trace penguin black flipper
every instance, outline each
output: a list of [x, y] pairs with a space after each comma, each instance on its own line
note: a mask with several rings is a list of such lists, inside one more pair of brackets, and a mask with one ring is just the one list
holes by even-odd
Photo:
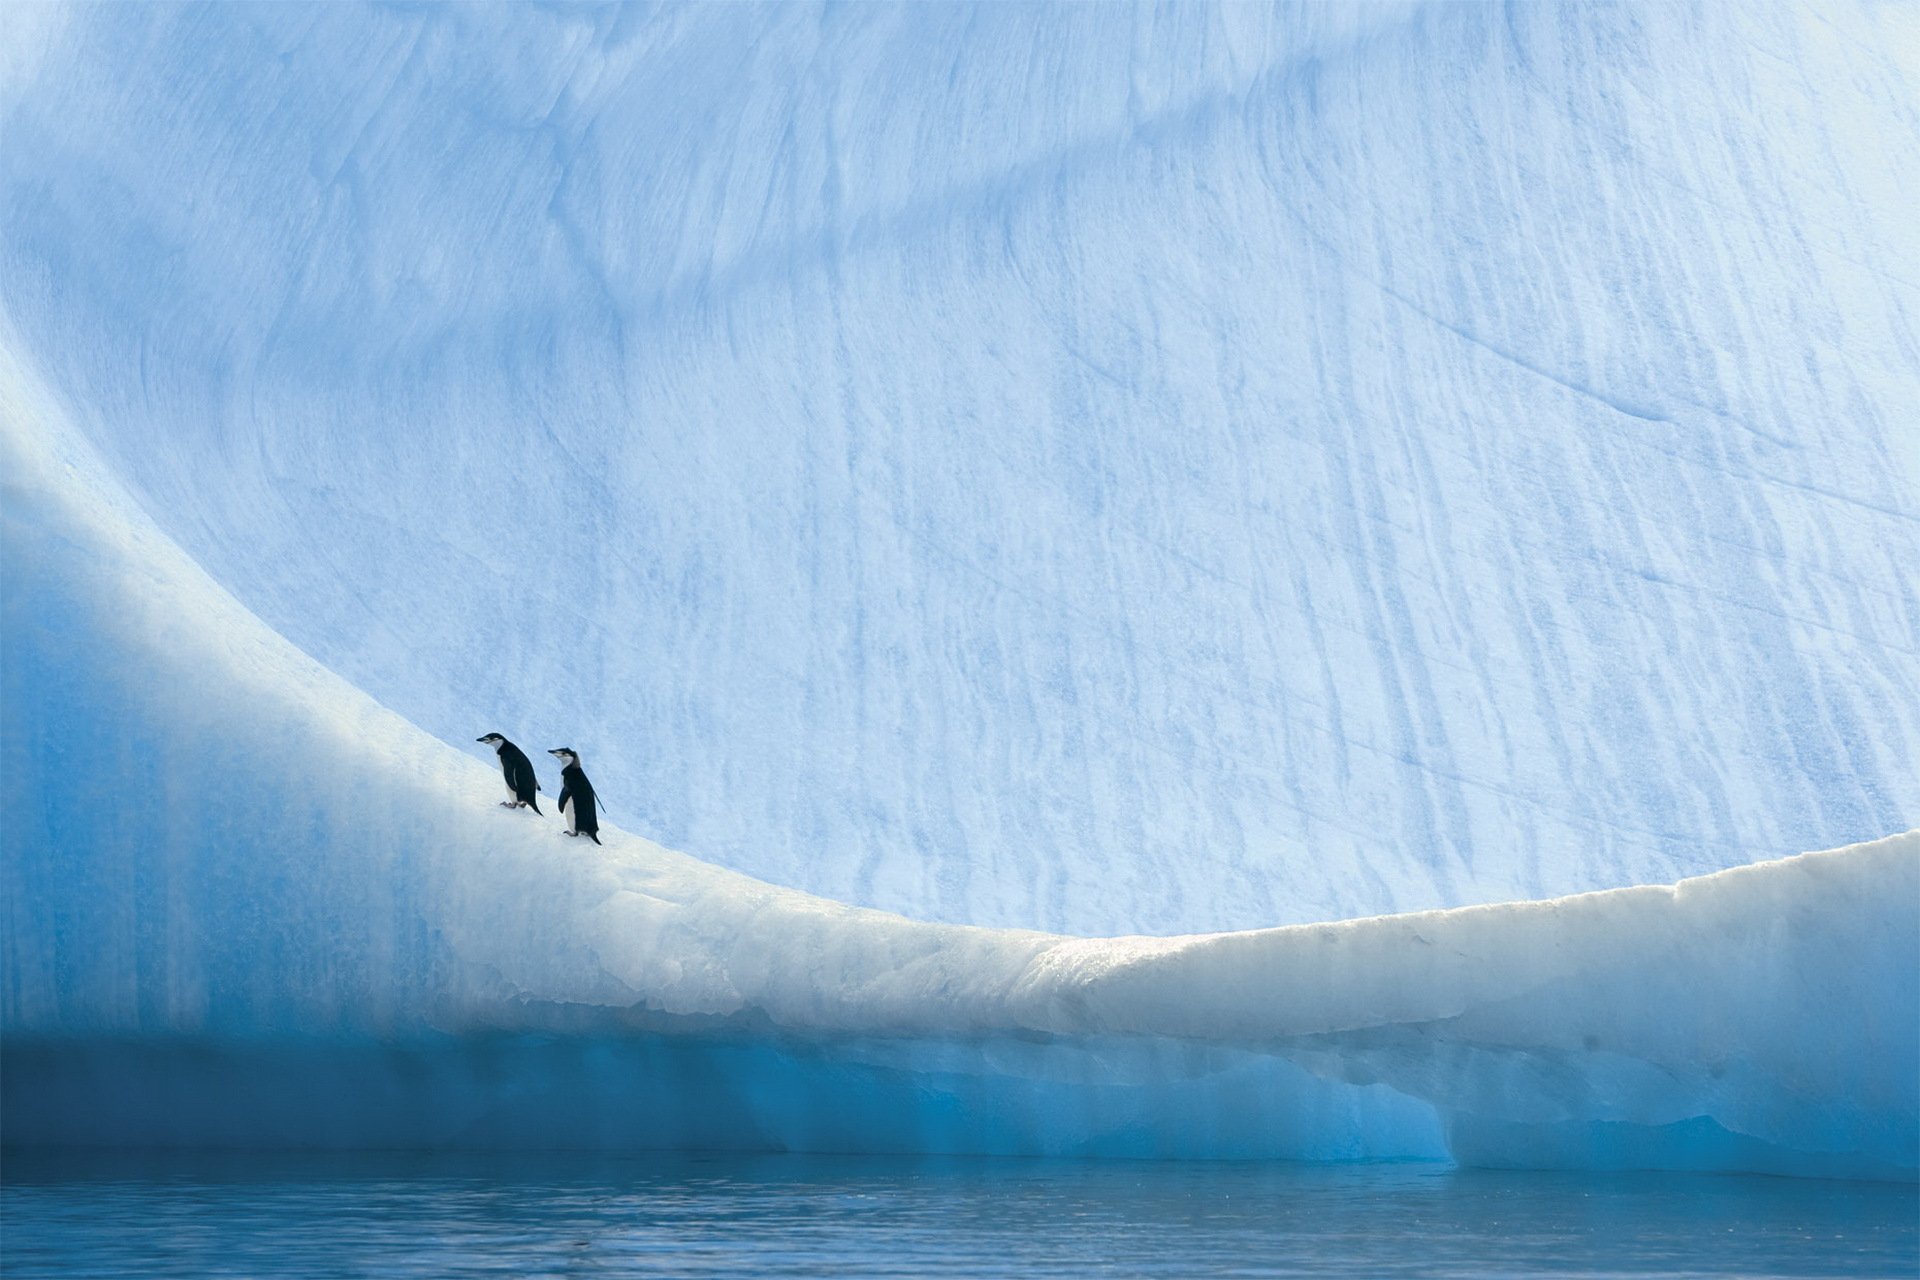
[[569, 788], [574, 828], [581, 834], [593, 836], [598, 830], [597, 807], [597, 794], [577, 764], [569, 767]]
[[537, 779], [530, 762], [523, 755], [515, 764], [513, 786], [516, 795], [521, 803], [531, 806], [538, 812], [536, 797], [539, 789]]
[[508, 784], [519, 801], [538, 810], [534, 798], [540, 788], [531, 762], [525, 754], [512, 744], [505, 744], [501, 750], [501, 757]]
[[550, 750], [562, 763], [562, 789], [559, 802], [560, 813], [568, 820], [569, 834], [587, 835], [598, 845], [594, 789], [578, 762], [578, 754], [568, 747]]

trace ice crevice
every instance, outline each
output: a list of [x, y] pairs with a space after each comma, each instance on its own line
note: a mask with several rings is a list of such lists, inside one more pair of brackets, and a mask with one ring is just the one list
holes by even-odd
[[1374, 286], [1418, 316], [1513, 366], [1582, 397], [1592, 400], [1624, 416], [1650, 423], [1672, 425], [1672, 418], [1656, 410], [1628, 403], [1615, 396], [1549, 371], [1479, 336], [1462, 326], [1439, 317], [1382, 282], [1370, 281]]

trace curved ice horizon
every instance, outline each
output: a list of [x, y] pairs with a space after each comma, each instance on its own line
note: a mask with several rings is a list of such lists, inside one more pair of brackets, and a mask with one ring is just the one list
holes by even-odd
[[1918, 130], [1904, 6], [1204, 5], [1111, 13], [1076, 5], [813, 6], [39, 6], [8, 24], [0, 269], [17, 340], [113, 472], [192, 558], [278, 633], [445, 742], [497, 725], [583, 749], [616, 816], [737, 871], [921, 918], [1089, 933], [1186, 932], [1538, 897], [1689, 875], [1879, 836], [1920, 822], [1920, 454], [1912, 446]]
[[[1916, 11], [1905, 5], [1015, 5], [28, 5], [0, 31], [1, 777], [6, 778], [0, 1116], [7, 1144], [667, 1147], [1427, 1159], [1528, 1166], [1699, 1168], [1912, 1179], [1920, 1165], [1920, 713], [1920, 347]], [[606, 803], [603, 850], [497, 805], [499, 780], [473, 735], [578, 746]]]
[[[426, 735], [300, 653], [231, 598], [151, 523], [8, 352], [0, 357], [7, 555], [4, 767], [31, 795], [59, 797], [7, 835], [6, 1129], [11, 1142], [213, 1142], [219, 1145], [696, 1145], [1322, 1158], [1446, 1158], [1493, 1164], [1708, 1168], [1912, 1178], [1920, 1123], [1910, 1083], [1920, 1065], [1920, 833], [1690, 879], [1557, 899], [1202, 936], [1089, 938], [921, 922], [778, 888], [606, 826], [604, 850], [561, 838], [558, 825], [498, 808], [495, 769]], [[707, 1078], [728, 1054], [764, 1055], [724, 1084]], [[353, 1095], [344, 1108], [316, 1106], [314, 1092]]]

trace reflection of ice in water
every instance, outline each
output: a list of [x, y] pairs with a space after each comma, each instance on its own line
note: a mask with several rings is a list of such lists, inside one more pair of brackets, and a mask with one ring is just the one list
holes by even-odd
[[1310, 1167], [1275, 1165], [781, 1157], [611, 1160], [463, 1157], [455, 1163], [400, 1154], [338, 1158], [113, 1158], [11, 1166], [5, 1190], [9, 1262], [24, 1277], [122, 1270], [165, 1278], [230, 1270], [252, 1275], [383, 1272], [401, 1266], [437, 1275], [504, 1266], [521, 1274], [587, 1270], [601, 1276], [717, 1274], [770, 1276], [1192, 1274], [1308, 1275], [1903, 1275], [1917, 1266], [1911, 1189], [1786, 1179], [1645, 1175], [1493, 1174], [1422, 1166]]

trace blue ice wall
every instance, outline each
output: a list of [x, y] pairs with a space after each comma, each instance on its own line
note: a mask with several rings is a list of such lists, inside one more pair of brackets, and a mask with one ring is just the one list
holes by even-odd
[[450, 743], [490, 729], [581, 747], [616, 819], [723, 864], [838, 898], [940, 919], [1097, 931], [1240, 927], [1638, 883], [1879, 835], [1920, 823], [1920, 342], [1914, 323], [1920, 179], [1912, 9], [1896, 5], [789, 6], [71, 6], [15, 22], [0, 112], [0, 277], [19, 342], [157, 521], [250, 608], [320, 661]]
[[565, 840], [551, 818], [500, 809], [497, 771], [412, 726], [300, 653], [226, 594], [145, 515], [27, 370], [0, 349], [0, 702], [0, 771], [26, 799], [0, 836], [0, 1135], [7, 1144], [803, 1149], [1336, 1159], [1440, 1157], [1499, 1165], [1731, 1169], [1908, 1179], [1920, 1165], [1920, 832], [1687, 881], [1533, 902], [1189, 938], [1080, 938], [917, 922], [760, 883], [608, 826], [603, 847]]

